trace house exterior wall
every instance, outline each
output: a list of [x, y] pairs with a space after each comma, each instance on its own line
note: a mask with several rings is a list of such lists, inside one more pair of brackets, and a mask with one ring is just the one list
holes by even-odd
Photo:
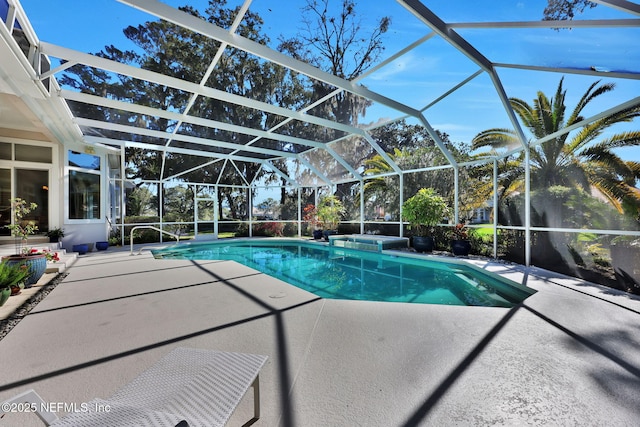
[[[100, 175], [100, 194], [99, 207], [100, 213], [97, 219], [73, 219], [69, 217], [69, 182], [68, 147], [58, 142], [19, 138], [20, 132], [14, 132], [12, 137], [0, 136], [0, 143], [23, 147], [50, 147], [52, 156], [50, 163], [22, 161], [12, 159], [0, 159], [0, 169], [10, 172], [10, 181], [2, 183], [2, 191], [12, 199], [21, 196], [28, 202], [32, 202], [24, 192], [17, 188], [18, 185], [25, 186], [31, 183], [17, 183], [16, 175], [19, 170], [39, 171], [46, 172], [48, 176], [47, 188], [40, 190], [48, 192], [48, 205], [45, 210], [47, 219], [35, 235], [42, 235], [49, 229], [57, 227], [65, 229], [65, 236], [62, 240], [62, 247], [71, 251], [74, 244], [85, 243], [93, 243], [107, 240], [108, 232], [106, 219], [107, 203], [107, 180], [104, 154], [95, 153], [100, 159], [101, 166]], [[0, 239], [0, 244], [13, 244], [16, 239], [5, 230]], [[9, 206], [3, 206], [0, 215], [11, 215]], [[23, 131], [26, 136], [32, 135], [32, 131]]]

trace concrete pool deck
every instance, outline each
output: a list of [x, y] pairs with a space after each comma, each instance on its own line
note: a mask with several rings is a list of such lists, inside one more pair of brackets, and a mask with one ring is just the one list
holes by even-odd
[[[325, 300], [232, 261], [155, 260], [148, 251], [136, 256], [112, 249], [80, 256], [67, 271], [68, 276], [0, 342], [0, 360], [4, 361], [0, 382], [0, 401], [33, 387], [48, 402], [71, 404], [109, 396], [175, 347], [192, 347], [269, 355], [269, 360], [260, 373], [262, 416], [255, 426], [424, 426], [472, 425], [635, 426], [640, 418], [640, 298], [535, 268], [477, 260], [472, 262], [539, 291], [513, 309]], [[41, 426], [35, 414], [10, 414], [0, 419], [0, 426]], [[228, 425], [240, 426], [252, 416], [253, 402], [250, 390]]]

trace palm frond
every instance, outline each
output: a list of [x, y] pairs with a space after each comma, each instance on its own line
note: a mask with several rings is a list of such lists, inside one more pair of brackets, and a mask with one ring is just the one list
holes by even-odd
[[584, 165], [578, 158], [573, 158], [572, 160], [565, 168], [563, 175], [568, 178], [570, 182], [588, 192], [589, 192], [590, 188], [591, 182], [588, 171], [584, 166]]
[[594, 187], [598, 189], [605, 198], [617, 209], [620, 214], [624, 213], [624, 205], [628, 205], [635, 206], [636, 208], [640, 207], [640, 193], [637, 188], [625, 184], [619, 181], [610, 180], [603, 177], [593, 183]]
[[[580, 188], [587, 192], [597, 192], [621, 213], [632, 212], [636, 215], [640, 212], [640, 189], [636, 186], [640, 181], [640, 162], [626, 161], [613, 152], [616, 148], [640, 146], [640, 131], [623, 132], [601, 139], [605, 131], [615, 124], [633, 121], [640, 116], [640, 105], [635, 105], [626, 109], [596, 120], [576, 131], [566, 133], [541, 144], [533, 145], [529, 153], [532, 187], [540, 190], [555, 185]], [[510, 98], [511, 106], [526, 128], [537, 138], [542, 138], [559, 130], [583, 120], [582, 113], [585, 107], [602, 95], [612, 91], [616, 85], [612, 83], [593, 82], [584, 93], [566, 121], [566, 91], [563, 86], [564, 80], [562, 77], [552, 99], [539, 91], [531, 104], [517, 98]], [[524, 186], [524, 168], [522, 154], [519, 160], [514, 157], [499, 160], [499, 198], [506, 197]], [[498, 148], [518, 141], [515, 132], [507, 129], [491, 129], [478, 134], [473, 141], [473, 148], [486, 147]], [[483, 168], [489, 175], [492, 165]], [[490, 183], [484, 183], [483, 190]]]
[[567, 121], [567, 127], [581, 120], [581, 113], [584, 108], [592, 101], [597, 97], [614, 89], [616, 85], [612, 83], [604, 84], [596, 88], [596, 86], [600, 83], [600, 79], [590, 85], [577, 104], [572, 113], [570, 117]]
[[369, 180], [364, 184], [363, 189], [366, 196], [369, 196], [372, 192], [379, 191], [383, 191], [387, 189], [387, 184], [383, 178], [374, 178]]
[[575, 154], [579, 152], [581, 148], [587, 145], [596, 139], [600, 136], [605, 127], [603, 127], [599, 121], [588, 124], [580, 129], [571, 139], [566, 145], [565, 150], [566, 153]]
[[634, 176], [635, 180], [640, 180], [640, 162], [632, 161], [626, 161], [627, 166], [631, 172]]
[[[383, 173], [387, 173], [393, 171], [393, 170], [386, 160], [379, 154], [377, 154], [372, 157], [368, 159], [365, 159], [364, 164], [366, 168], [363, 174], [366, 175], [378, 175]], [[394, 153], [388, 153], [389, 157], [393, 159], [401, 152], [396, 147]]]
[[566, 90], [562, 90], [562, 84], [563, 80], [562, 78], [558, 87], [555, 95], [553, 99], [553, 106], [552, 115], [554, 122], [553, 129], [558, 130], [563, 127], [565, 108]]
[[535, 124], [537, 121], [535, 109], [530, 106], [527, 102], [521, 99], [517, 98], [510, 98], [509, 101], [511, 106], [515, 113], [519, 116], [525, 127], [530, 129], [535, 126]]
[[489, 146], [495, 148], [500, 148], [512, 145], [519, 142], [514, 131], [510, 129], [495, 128], [483, 131], [474, 137], [472, 141], [472, 149], [474, 150], [483, 147]]
[[605, 147], [609, 149], [625, 147], [629, 147], [640, 146], [640, 131], [630, 131], [628, 132], [624, 132], [617, 134], [605, 139], [594, 145], [595, 146], [600, 146]]

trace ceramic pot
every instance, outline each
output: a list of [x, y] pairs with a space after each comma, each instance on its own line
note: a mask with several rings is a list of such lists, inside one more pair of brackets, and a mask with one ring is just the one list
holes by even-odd
[[471, 249], [471, 245], [469, 240], [451, 240], [451, 250], [453, 255], [460, 256], [465, 256], [469, 255]]
[[28, 288], [37, 282], [44, 273], [46, 269], [46, 254], [35, 254], [33, 255], [11, 255], [2, 258], [9, 264], [15, 264], [26, 265], [30, 272], [29, 276], [24, 281], [25, 288]]
[[337, 230], [324, 230], [322, 233], [324, 240], [329, 241], [329, 236], [338, 234]]
[[96, 242], [95, 246], [98, 251], [102, 251], [107, 249], [109, 247], [109, 243], [106, 241], [98, 241], [100, 242]]
[[74, 246], [72, 248], [73, 252], [77, 252], [80, 254], [78, 255], [83, 255], [87, 253], [89, 250], [89, 245], [87, 244], [79, 244], [77, 245], [72, 245]]
[[432, 252], [435, 246], [434, 238], [430, 236], [412, 236], [412, 245], [414, 249], [418, 252]]

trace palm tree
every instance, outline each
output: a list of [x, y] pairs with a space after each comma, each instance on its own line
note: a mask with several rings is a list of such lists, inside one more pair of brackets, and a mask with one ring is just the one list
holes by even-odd
[[[612, 152], [614, 148], [640, 146], [640, 131], [618, 133], [607, 138], [597, 141], [604, 131], [615, 124], [632, 121], [640, 115], [640, 104], [596, 120], [575, 132], [565, 133], [532, 148], [530, 153], [531, 165], [531, 180], [532, 188], [545, 189], [554, 186], [561, 186], [579, 188], [590, 194], [595, 190], [620, 212], [637, 216], [640, 208], [640, 190], [635, 186], [640, 177], [640, 162], [626, 161]], [[591, 84], [571, 113], [565, 120], [565, 100], [566, 92], [563, 88], [563, 77], [554, 96], [550, 99], [540, 91], [532, 106], [519, 98], [510, 98], [510, 105], [535, 138], [539, 139], [568, 127], [584, 119], [580, 114], [586, 106], [600, 96], [615, 89], [614, 83], [602, 84], [598, 81]], [[472, 141], [473, 149], [490, 146], [494, 148], [511, 147], [519, 143], [514, 131], [509, 129], [489, 129], [478, 134]], [[521, 182], [524, 177], [524, 168], [515, 171]], [[512, 179], [514, 174], [505, 173]]]

